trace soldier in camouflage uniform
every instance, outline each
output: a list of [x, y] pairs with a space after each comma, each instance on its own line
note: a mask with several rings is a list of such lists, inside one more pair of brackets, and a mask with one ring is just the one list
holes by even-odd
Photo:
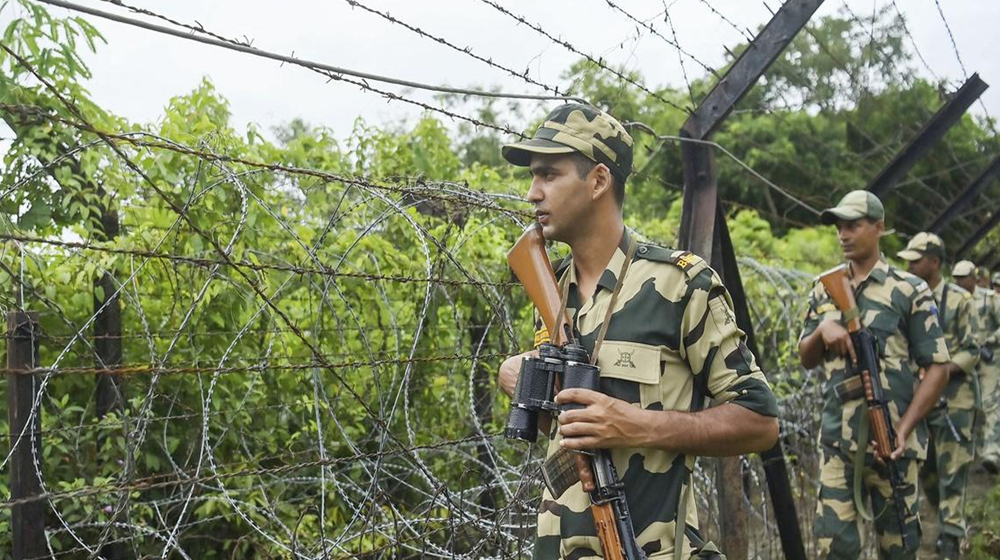
[[982, 394], [983, 414], [982, 428], [977, 439], [977, 448], [985, 470], [997, 475], [1000, 464], [1000, 401], [1000, 367], [996, 355], [1000, 348], [1000, 297], [991, 289], [978, 286], [976, 268], [972, 262], [965, 260], [958, 263], [953, 267], [952, 274], [958, 284], [973, 294], [974, 309], [978, 315], [979, 328], [976, 341], [980, 344], [979, 376]]
[[[720, 278], [703, 260], [688, 252], [668, 250], [636, 241], [624, 225], [622, 211], [625, 181], [632, 166], [632, 138], [613, 117], [593, 107], [572, 103], [555, 109], [530, 140], [503, 147], [503, 156], [513, 164], [530, 167], [533, 179], [526, 198], [533, 204], [545, 238], [568, 244], [572, 254], [556, 266], [577, 335], [588, 352], [593, 352], [600, 327], [611, 308], [606, 335], [598, 353], [601, 392], [570, 388], [557, 394], [557, 402], [584, 404], [585, 408], [561, 413], [548, 452], [550, 456], [560, 450], [609, 449], [625, 491], [638, 544], [650, 558], [685, 558], [696, 554], [692, 540], [699, 539], [691, 475], [697, 455], [732, 455], [767, 450], [778, 435], [776, 401], [735, 320], [731, 299]], [[589, 498], [578, 481], [556, 501], [546, 489], [541, 502], [533, 557], [586, 559], [604, 557], [589, 509]], [[500, 385], [510, 395], [514, 388], [521, 360], [527, 353], [507, 359], [500, 368]], [[714, 399], [716, 406], [696, 411], [705, 397]], [[536, 346], [549, 338], [543, 330], [535, 336]], [[620, 294], [612, 296], [620, 282]]]
[[976, 282], [979, 287], [988, 289], [990, 286], [990, 273], [988, 269], [984, 266], [980, 266], [976, 268]]
[[945, 255], [944, 244], [940, 237], [932, 233], [922, 232], [912, 237], [905, 250], [896, 253], [898, 257], [908, 262], [908, 270], [928, 283], [933, 291], [938, 317], [951, 358], [949, 382], [937, 406], [927, 417], [930, 439], [927, 459], [921, 470], [921, 484], [932, 507], [938, 511], [940, 535], [937, 545], [944, 559], [958, 558], [959, 545], [966, 533], [964, 508], [969, 469], [975, 455], [975, 441], [974, 428], [976, 411], [981, 405], [976, 367], [979, 359], [979, 347], [975, 337], [978, 325], [971, 294], [959, 286], [945, 281], [942, 276], [942, 266]]
[[[869, 497], [881, 559], [914, 559], [920, 538], [917, 491], [919, 466], [927, 454], [927, 429], [923, 419], [934, 406], [947, 383], [949, 355], [940, 326], [936, 320], [933, 295], [926, 282], [887, 263], [878, 248], [885, 231], [883, 203], [868, 191], [853, 191], [844, 196], [837, 206], [821, 213], [822, 223], [835, 224], [844, 255], [848, 263], [862, 323], [879, 341], [882, 382], [886, 390], [891, 418], [898, 437], [892, 454], [905, 484], [902, 495], [906, 505], [906, 534], [901, 536], [886, 467], [876, 459], [867, 432], [866, 408], [859, 376], [847, 370], [847, 360], [857, 357], [842, 314], [819, 281], [812, 290], [799, 345], [800, 359], [806, 368], [822, 367], [824, 380], [820, 441], [822, 456], [819, 499], [814, 529], [820, 559], [858, 559], [864, 546], [860, 520], [870, 512], [865, 503]], [[917, 383], [919, 367], [926, 370], [923, 381]], [[910, 549], [904, 551], [904, 537]]]

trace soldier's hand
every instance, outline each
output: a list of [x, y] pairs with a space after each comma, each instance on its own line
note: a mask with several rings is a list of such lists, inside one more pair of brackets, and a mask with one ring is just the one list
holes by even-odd
[[572, 450], [605, 449], [635, 446], [645, 427], [641, 419], [642, 411], [626, 402], [588, 389], [571, 388], [560, 391], [555, 397], [558, 404], [577, 403], [586, 407], [559, 413], [559, 432], [562, 436], [561, 445]]
[[[900, 429], [897, 434], [896, 448], [889, 453], [889, 458], [893, 461], [899, 460], [902, 456], [905, 450], [906, 440], [909, 434]], [[883, 456], [884, 456], [883, 452], [880, 448], [876, 440], [872, 440], [872, 445], [875, 451], [875, 456], [877, 461], [884, 464]]]
[[501, 389], [509, 396], [513, 395], [519, 375], [522, 361], [525, 356], [538, 357], [538, 350], [533, 350], [527, 352], [509, 357], [500, 365], [498, 376], [498, 381]]
[[841, 356], [849, 357], [851, 365], [857, 364], [857, 356], [849, 333], [846, 328], [836, 321], [832, 319], [827, 319], [821, 323], [819, 327], [824, 345], [828, 349]]

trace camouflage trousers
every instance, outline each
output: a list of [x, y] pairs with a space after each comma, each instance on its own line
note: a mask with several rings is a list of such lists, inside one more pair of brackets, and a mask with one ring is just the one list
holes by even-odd
[[[821, 485], [814, 529], [818, 545], [817, 558], [821, 560], [855, 560], [861, 556], [865, 541], [862, 530], [862, 518], [855, 505], [854, 454], [823, 445], [820, 478]], [[916, 545], [909, 551], [904, 550], [887, 467], [877, 462], [869, 452], [865, 457], [860, 489], [863, 503], [870, 503], [878, 545], [879, 557], [883, 560], [907, 560], [916, 558]], [[906, 530], [911, 542], [919, 543], [921, 532], [918, 514], [917, 489], [918, 474], [921, 461], [904, 457], [896, 463], [906, 486], [902, 492], [906, 510]]]
[[984, 412], [984, 423], [978, 443], [978, 448], [983, 459], [991, 460], [1000, 464], [1000, 356], [998, 356], [992, 364], [980, 363], [980, 380], [982, 384], [982, 389]]
[[[965, 505], [965, 494], [971, 465], [975, 452], [975, 442], [973, 434], [973, 426], [976, 414], [973, 410], [952, 410], [936, 408], [927, 416], [930, 438], [927, 459], [920, 471], [921, 485], [930, 504], [938, 513], [941, 533], [955, 536], [961, 539], [966, 536]], [[961, 439], [957, 440], [948, 422], [949, 418]]]

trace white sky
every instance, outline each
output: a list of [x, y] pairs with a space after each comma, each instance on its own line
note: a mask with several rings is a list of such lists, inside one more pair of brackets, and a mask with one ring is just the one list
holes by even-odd
[[[420, 110], [341, 83], [331, 82], [310, 71], [87, 16], [109, 41], [87, 58], [95, 77], [87, 86], [100, 106], [135, 122], [157, 121], [170, 97], [189, 92], [206, 75], [230, 102], [238, 130], [251, 121], [265, 130], [296, 118], [333, 128], [338, 138], [347, 136], [357, 116], [377, 125], [416, 117]], [[413, 80], [455, 86], [498, 86], [506, 91], [544, 93], [538, 88], [351, 6], [344, 0], [296, 0], [278, 3], [258, 0], [134, 0], [137, 5], [184, 22], [199, 22], [207, 29], [227, 37], [250, 38], [256, 47], [338, 66]], [[365, 0], [366, 4], [514, 69], [529, 68], [531, 77], [548, 85], [565, 85], [558, 77], [578, 57], [477, 0]], [[646, 31], [636, 42], [636, 26], [601, 0], [498, 0], [504, 6], [586, 52], [638, 69], [650, 84], [683, 85], [677, 51]], [[982, 96], [991, 115], [1000, 115], [1000, 62], [995, 35], [1000, 21], [1000, 2], [993, 0], [940, 0], [968, 72], [976, 72], [994, 86]], [[710, 66], [717, 67], [723, 62], [723, 45], [732, 46], [743, 40], [739, 33], [708, 9], [705, 0], [673, 0], [667, 3], [681, 45]], [[956, 86], [964, 79], [934, 0], [895, 0], [906, 16], [916, 43], [933, 70]], [[712, 5], [737, 25], [755, 30], [771, 17], [761, 0], [712, 0]], [[664, 1], [617, 0], [617, 4], [672, 37], [663, 17]], [[857, 15], [872, 14], [873, 3], [866, 0], [846, 0]], [[827, 0], [814, 17], [838, 13], [845, 1]], [[83, 4], [104, 10], [127, 13], [101, 1], [79, 0]], [[434, 104], [432, 93], [407, 91], [406, 95]], [[688, 73], [702, 75], [697, 64], [688, 62]], [[397, 86], [380, 86], [395, 92], [404, 91]], [[891, 0], [875, 0], [874, 5], [884, 6]], [[61, 8], [49, 7], [53, 13], [67, 13]], [[780, 0], [768, 0], [776, 10]]]

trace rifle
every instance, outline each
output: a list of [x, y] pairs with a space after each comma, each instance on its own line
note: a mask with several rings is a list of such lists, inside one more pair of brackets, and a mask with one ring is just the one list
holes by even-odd
[[[905, 517], [906, 507], [902, 495], [905, 488], [898, 466], [890, 456], [896, 445], [897, 435], [893, 427], [888, 407], [888, 402], [882, 385], [879, 359], [878, 340], [861, 322], [860, 313], [847, 272], [847, 265], [843, 264], [820, 275], [820, 280], [835, 304], [841, 311], [857, 357], [856, 365], [848, 363], [849, 370], [860, 376], [864, 390], [869, 424], [872, 430], [873, 437], [877, 444], [877, 456], [887, 465], [904, 550], [911, 550], [912, 543], [906, 530]], [[867, 446], [867, 442], [858, 442], [859, 446]]]
[[[612, 560], [644, 560], [646, 556], [637, 543], [623, 487], [608, 450], [596, 450], [590, 453], [575, 453], [562, 450], [551, 459], [544, 472], [546, 482], [556, 499], [579, 479], [591, 500], [590, 509], [605, 558]], [[541, 351], [544, 356], [562, 356], [564, 386], [587, 386], [598, 388], [599, 368], [587, 364], [586, 353], [573, 336], [571, 323], [562, 306], [560, 291], [550, 262], [546, 253], [540, 225], [536, 223], [527, 228], [508, 254], [508, 263], [526, 290], [551, 337], [554, 348]], [[525, 359], [514, 399], [518, 398], [526, 370], [539, 359]], [[568, 404], [563, 410], [581, 406]]]

